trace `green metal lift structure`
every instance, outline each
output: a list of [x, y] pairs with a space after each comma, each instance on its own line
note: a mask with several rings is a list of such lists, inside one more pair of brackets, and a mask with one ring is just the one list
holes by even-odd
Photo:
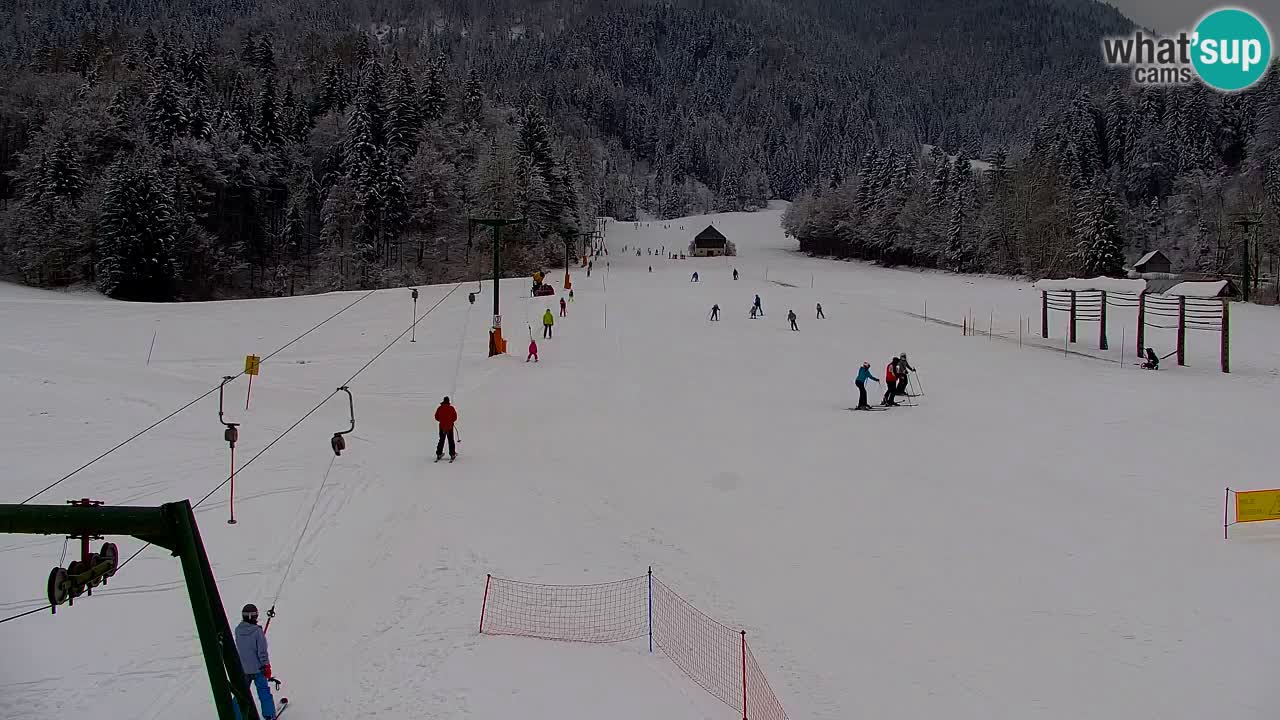
[[[185, 582], [219, 720], [261, 720], [250, 692], [190, 501], [184, 500], [155, 507], [125, 506], [108, 507], [88, 501], [77, 501], [66, 506], [0, 504], [0, 533], [19, 534], [64, 535], [82, 540], [86, 549], [88, 538], [127, 535], [168, 550], [180, 559]], [[68, 572], [56, 567], [50, 578], [49, 592], [51, 609], [104, 581], [116, 571], [118, 557], [107, 559], [88, 555], [86, 550], [84, 563], [71, 563]]]
[[473, 227], [478, 225], [492, 228], [493, 242], [493, 319], [490, 334], [489, 357], [505, 353], [505, 342], [502, 337], [500, 322], [499, 290], [501, 275], [501, 231], [503, 227], [521, 225], [526, 222], [525, 218], [472, 217], [468, 219], [469, 236]]

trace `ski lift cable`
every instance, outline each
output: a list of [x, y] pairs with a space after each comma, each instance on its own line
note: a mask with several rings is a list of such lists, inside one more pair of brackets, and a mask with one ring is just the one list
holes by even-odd
[[[456, 291], [463, 283], [459, 283], [414, 321], [409, 327], [404, 330], [352, 375], [344, 385], [330, 393], [238, 468], [236, 472], [240, 473], [278, 443], [337, 394], [343, 391], [361, 374], [415, 327], [423, 319], [438, 307]], [[230, 475], [192, 505], [193, 511], [231, 481]], [[0, 619], [0, 624], [48, 609], [49, 605], [45, 604], [41, 606], [7, 618]], [[147, 542], [118, 565], [117, 571], [136, 558], [153, 543]], [[215, 387], [207, 395], [219, 389]], [[327, 482], [328, 472], [324, 478]]]
[[[334, 396], [340, 392], [345, 392], [351, 398], [349, 385], [380, 357], [412, 330], [424, 318], [438, 307], [464, 284], [459, 282], [447, 293], [390, 342], [359, 369], [340, 387], [336, 389], [322, 400], [310, 411], [296, 422], [246, 463], [241, 470], [281, 439]], [[296, 545], [290, 556], [290, 560], [268, 613], [267, 627], [275, 614], [275, 606], [281, 594], [295, 558], [328, 479], [334, 463], [339, 453], [335, 442], [335, 454], [323, 478]], [[195, 504], [198, 506], [230, 480], [229, 478]], [[354, 431], [355, 424], [353, 400], [351, 400], [351, 429], [346, 432]], [[341, 434], [336, 434], [335, 439], [341, 438]]]
[[461, 336], [458, 343], [458, 352], [450, 391], [449, 395], [455, 398], [460, 374], [461, 364], [471, 312], [474, 306], [469, 304], [467, 312], [463, 324]]
[[[454, 293], [461, 284], [452, 289], [434, 305], [415, 320], [410, 326], [406, 328], [343, 383], [343, 388], [347, 387], [361, 374], [415, 327], [423, 319]], [[342, 390], [335, 389], [273, 440], [254, 455], [237, 470], [237, 474], [241, 472], [318, 410]], [[199, 501], [193, 505], [193, 510], [231, 481], [231, 476], [228, 477], [215, 487]]]
[[[339, 391], [335, 390], [328, 395], [309, 411], [287, 428], [270, 443], [255, 454], [237, 470], [237, 474], [242, 472], [246, 468], [318, 410]], [[230, 481], [232, 476], [227, 477], [192, 506], [193, 511], [210, 498]], [[118, 566], [117, 572], [153, 544], [148, 541]], [[46, 605], [23, 614], [27, 615], [32, 614], [37, 610], [47, 609], [50, 605]], [[2, 622], [22, 616], [19, 615], [0, 621]]]
[[30, 610], [4, 618], [0, 620], [0, 624], [1, 624], [37, 613], [48, 609], [50, 605], [46, 605], [34, 608]]
[[271, 604], [267, 612], [267, 619], [264, 629], [265, 633], [276, 614], [275, 608], [291, 570], [302, 542], [305, 537], [319, 501], [327, 484], [331, 472], [338, 456], [335, 454], [324, 474], [322, 482], [318, 490], [303, 527], [299, 535], [295, 546], [290, 554], [289, 560]]
[[[223, 382], [190, 401], [139, 431], [123, 441], [78, 467], [24, 500], [19, 504], [26, 504], [70, 478], [140, 437], [146, 433], [220, 390], [226, 384]], [[295, 344], [325, 324], [339, 316], [364, 299], [370, 296], [375, 291], [370, 291], [315, 325], [287, 343], [264, 357], [260, 362], [265, 362], [289, 347]], [[235, 379], [243, 375], [243, 371], [231, 378]]]

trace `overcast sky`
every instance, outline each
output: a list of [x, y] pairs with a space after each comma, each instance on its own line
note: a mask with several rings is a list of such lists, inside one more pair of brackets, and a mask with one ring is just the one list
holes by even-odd
[[1162, 33], [1171, 33], [1191, 28], [1196, 21], [1210, 10], [1219, 7], [1239, 7], [1250, 10], [1259, 15], [1267, 25], [1272, 35], [1273, 51], [1280, 40], [1280, 0], [1245, 0], [1241, 2], [1207, 2], [1203, 0], [1103, 0], [1117, 8], [1141, 26], [1154, 28]]

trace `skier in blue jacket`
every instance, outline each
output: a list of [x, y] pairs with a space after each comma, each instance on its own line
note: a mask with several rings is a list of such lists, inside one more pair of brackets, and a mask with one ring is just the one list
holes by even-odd
[[867, 394], [865, 386], [865, 382], [869, 379], [878, 383], [881, 381], [871, 374], [869, 362], [864, 362], [859, 370], [855, 382], [859, 392], [859, 401], [856, 409], [861, 410], [870, 410], [871, 408], [867, 401]]
[[[272, 720], [275, 716], [275, 705], [268, 681], [272, 679], [272, 674], [265, 631], [257, 625], [258, 611], [255, 605], [247, 603], [242, 610], [242, 621], [235, 629], [235, 643], [246, 679], [255, 687], [261, 704], [263, 720]], [[235, 714], [240, 717], [238, 707]]]

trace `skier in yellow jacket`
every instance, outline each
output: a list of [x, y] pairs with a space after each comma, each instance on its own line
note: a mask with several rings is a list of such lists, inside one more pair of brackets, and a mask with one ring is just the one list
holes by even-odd
[[549, 307], [545, 312], [542, 320], [544, 328], [544, 338], [552, 338], [552, 327], [554, 324], [554, 317]]

